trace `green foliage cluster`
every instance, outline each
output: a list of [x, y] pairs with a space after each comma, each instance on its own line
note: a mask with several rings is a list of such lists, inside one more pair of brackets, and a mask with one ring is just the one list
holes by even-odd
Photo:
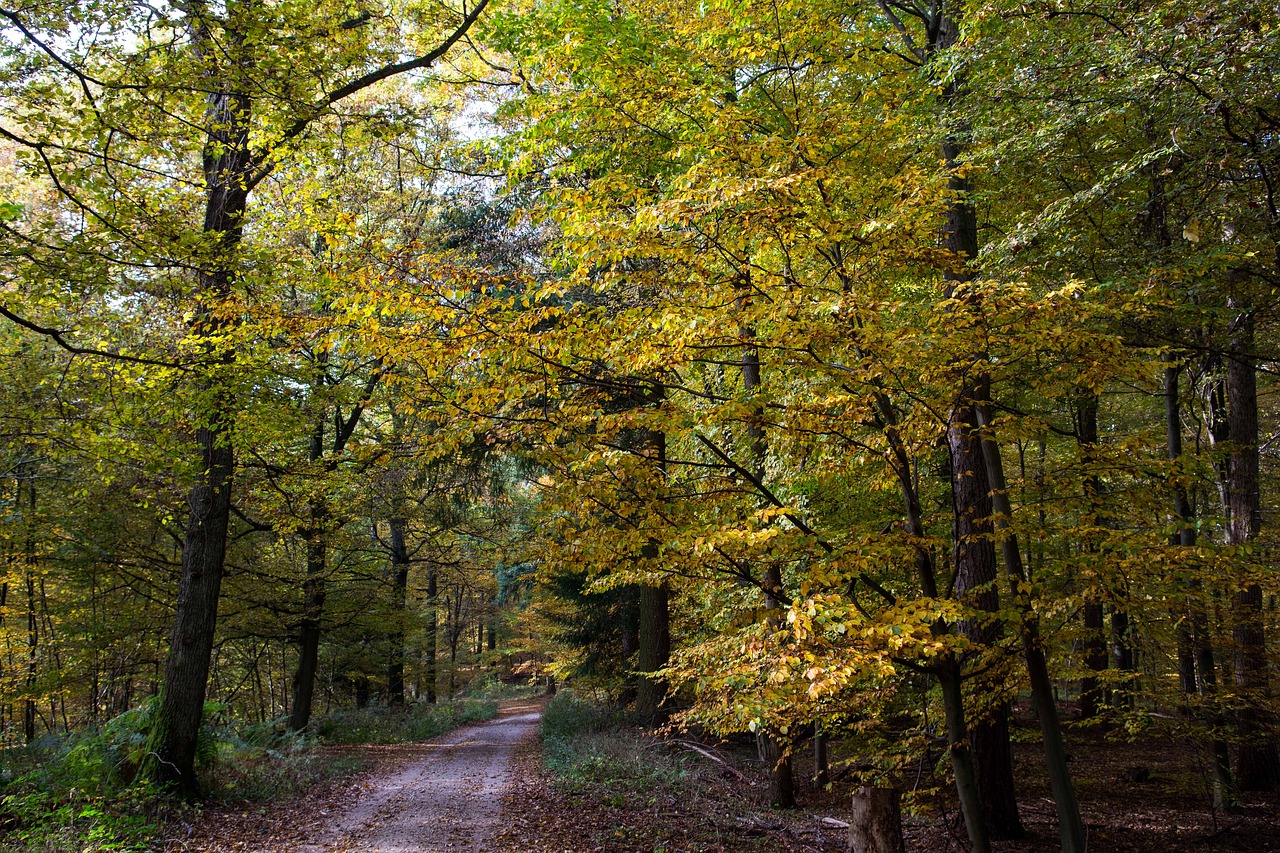
[[505, 682], [493, 672], [486, 676], [473, 679], [467, 686], [463, 694], [466, 700], [480, 701], [496, 703], [502, 700], [521, 700], [541, 695], [545, 689], [541, 684], [525, 681]]
[[134, 790], [109, 797], [93, 797], [71, 792], [68, 796], [37, 790], [5, 794], [0, 803], [0, 811], [8, 829], [5, 849], [17, 853], [82, 853], [87, 850], [117, 853], [143, 853], [150, 850], [158, 827], [153, 819], [154, 805], [145, 791]]
[[[26, 773], [10, 774], [7, 789], [73, 792], [93, 796], [113, 796], [121, 793], [133, 782], [138, 767], [145, 753], [156, 705], [153, 698], [145, 704], [116, 716], [100, 727], [83, 730], [62, 738], [51, 735], [34, 742], [24, 750], [14, 750], [20, 756], [16, 762], [32, 765]], [[206, 701], [197, 752], [200, 766], [209, 766], [225, 746], [231, 730], [219, 722], [219, 716], [225, 712], [225, 706]]]

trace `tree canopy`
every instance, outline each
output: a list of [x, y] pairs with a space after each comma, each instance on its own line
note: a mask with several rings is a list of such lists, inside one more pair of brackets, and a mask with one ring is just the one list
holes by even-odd
[[3, 363], [3, 711], [31, 741], [39, 730], [92, 725], [157, 695], [144, 777], [197, 794], [196, 739], [206, 698], [240, 716], [306, 729], [316, 703], [433, 701], [497, 660], [610, 690], [648, 723], [757, 734], [774, 767], [776, 799], [788, 805], [791, 752], [815, 731], [852, 739], [866, 754], [859, 779], [884, 785], [940, 741], [973, 851], [1021, 831], [1009, 760], [1009, 708], [1024, 698], [1035, 710], [1065, 851], [1084, 850], [1085, 836], [1063, 743], [1063, 724], [1106, 725], [1136, 737], [1162, 724], [1207, 746], [1217, 804], [1280, 784], [1277, 753], [1274, 352], [1280, 272], [1280, 48], [1273, 9], [1256, 2], [1132, 4], [681, 1], [321, 4], [235, 2], [163, 6], [99, 3], [0, 9], [0, 304]]

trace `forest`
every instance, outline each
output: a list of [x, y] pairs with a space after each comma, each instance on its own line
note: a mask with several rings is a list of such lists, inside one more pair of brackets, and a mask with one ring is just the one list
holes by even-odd
[[360, 739], [421, 740], [493, 712], [493, 698], [557, 689], [551, 705], [624, 716], [632, 736], [685, 745], [716, 767], [723, 749], [746, 744], [762, 781], [761, 804], [784, 812], [809, 796], [892, 811], [893, 840], [847, 849], [901, 851], [901, 827], [950, 826], [949, 850], [1099, 850], [1090, 803], [1126, 795], [1094, 772], [1091, 748], [1163, 749], [1191, 768], [1162, 782], [1207, 814], [1190, 849], [1270, 850], [1280, 787], [1280, 518], [1280, 36], [1274, 4], [1250, 0], [647, 0], [12, 0], [0, 8], [0, 839], [17, 850], [156, 850], [156, 829], [245, 789], [266, 764]]

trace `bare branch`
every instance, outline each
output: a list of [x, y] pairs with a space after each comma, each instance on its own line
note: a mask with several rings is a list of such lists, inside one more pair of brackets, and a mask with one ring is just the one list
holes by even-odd
[[64, 350], [74, 355], [90, 355], [130, 363], [178, 369], [186, 369], [192, 365], [187, 364], [171, 362], [96, 349], [76, 346], [66, 339], [67, 330], [41, 326], [16, 314], [0, 303], [0, 315], [23, 328], [48, 338]]

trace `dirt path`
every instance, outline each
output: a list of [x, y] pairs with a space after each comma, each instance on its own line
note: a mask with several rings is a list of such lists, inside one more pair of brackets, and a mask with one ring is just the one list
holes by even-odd
[[511, 761], [516, 745], [534, 733], [540, 716], [537, 705], [511, 703], [494, 720], [462, 728], [432, 743], [416, 746], [414, 759], [408, 766], [373, 780], [366, 793], [341, 812], [332, 816], [318, 837], [302, 840], [296, 849], [301, 853], [338, 853], [345, 850], [366, 853], [443, 853], [447, 851], [481, 851], [487, 849], [487, 840], [497, 826], [503, 793], [510, 780]]
[[461, 728], [427, 743], [362, 748], [377, 757], [374, 768], [336, 790], [316, 790], [286, 804], [242, 810], [214, 810], [167, 850], [185, 853], [286, 853], [455, 853], [486, 850], [499, 821], [503, 795], [511, 781], [515, 748], [535, 736], [542, 702], [502, 702], [497, 719]]

